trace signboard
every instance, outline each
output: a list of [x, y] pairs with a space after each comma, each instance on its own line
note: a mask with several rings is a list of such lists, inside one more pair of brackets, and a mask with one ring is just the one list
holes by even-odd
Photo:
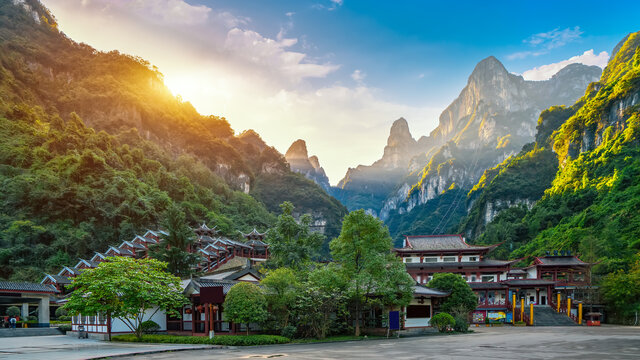
[[399, 330], [400, 328], [400, 320], [399, 311], [390, 311], [389, 314], [389, 329], [392, 330]]
[[502, 320], [506, 318], [506, 313], [502, 311], [497, 311], [499, 312], [488, 312], [487, 317], [491, 320], [495, 321], [500, 320]]
[[485, 320], [485, 312], [483, 311], [476, 311], [472, 313], [473, 317], [473, 323], [483, 323]]
[[203, 304], [210, 303], [215, 304], [219, 304], [224, 302], [224, 295], [222, 286], [218, 286], [214, 287], [200, 287], [200, 303]]

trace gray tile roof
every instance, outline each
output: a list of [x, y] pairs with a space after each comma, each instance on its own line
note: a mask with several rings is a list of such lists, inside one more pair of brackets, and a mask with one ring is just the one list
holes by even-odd
[[22, 282], [18, 282], [0, 281], [0, 291], [21, 291], [30, 292], [51, 293], [55, 293], [58, 291], [52, 285], [48, 285], [35, 283]]
[[218, 279], [198, 279], [196, 281], [198, 285], [198, 290], [199, 288], [208, 287], [217, 287], [222, 286], [224, 295], [225, 294], [227, 294], [230, 288], [234, 285], [240, 282], [238, 281]]
[[438, 290], [421, 285], [415, 285], [414, 287], [413, 285], [413, 290], [414, 296], [417, 295], [425, 296], [442, 297], [446, 296], [450, 293]]
[[446, 268], [469, 267], [484, 267], [501, 266], [505, 266], [515, 261], [494, 260], [490, 259], [484, 259], [484, 260], [472, 262], [442, 262], [420, 263], [407, 263], [405, 264], [407, 268]]
[[469, 282], [470, 287], [475, 290], [478, 289], [504, 289], [508, 287], [505, 284], [497, 282]]
[[409, 245], [402, 249], [423, 250], [453, 250], [476, 249], [485, 249], [488, 247], [480, 246], [473, 246], [466, 243], [461, 235], [427, 235], [423, 236], [407, 236], [406, 239]]
[[545, 256], [543, 257], [539, 257], [537, 258], [542, 265], [587, 265], [586, 263], [573, 256]]
[[541, 285], [553, 285], [556, 283], [555, 282], [551, 280], [533, 279], [509, 279], [502, 282], [511, 286], [525, 286], [530, 285], [528, 286]]

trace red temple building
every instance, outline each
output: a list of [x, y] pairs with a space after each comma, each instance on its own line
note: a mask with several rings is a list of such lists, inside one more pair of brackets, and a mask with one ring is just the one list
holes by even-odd
[[[418, 284], [427, 284], [434, 274], [443, 272], [458, 274], [466, 280], [478, 297], [478, 305], [473, 315], [473, 322], [484, 322], [486, 317], [505, 315], [511, 311], [513, 294], [519, 303], [523, 298], [525, 304], [556, 306], [557, 293], [564, 302], [569, 297], [575, 299], [580, 296], [580, 289], [589, 286], [588, 279], [589, 265], [566, 251], [536, 258], [532, 265], [524, 268], [518, 268], [513, 265], [521, 260], [497, 260], [488, 258], [488, 254], [499, 245], [483, 246], [468, 245], [462, 235], [431, 235], [429, 236], [406, 236], [403, 242], [403, 247], [395, 249], [398, 256], [402, 258], [408, 272]], [[426, 311], [418, 311], [413, 308], [407, 310], [406, 326], [427, 326], [429, 320], [425, 318]], [[415, 322], [414, 315], [418, 318], [423, 320]]]

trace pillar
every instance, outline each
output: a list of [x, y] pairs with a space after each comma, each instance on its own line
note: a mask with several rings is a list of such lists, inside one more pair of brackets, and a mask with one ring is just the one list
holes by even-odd
[[524, 297], [523, 297], [519, 300], [521, 300], [520, 305], [520, 321], [524, 321]]
[[568, 297], [567, 300], [567, 313], [570, 318], [571, 316], [571, 297]]
[[512, 295], [512, 309], [513, 307], [512, 316], [512, 323], [515, 324], [516, 310], [516, 300], [517, 302], [515, 291]]
[[530, 310], [529, 308], [530, 314], [530, 325], [533, 326], [534, 322], [534, 311], [533, 304], [530, 303]]
[[21, 309], [21, 319], [24, 321], [28, 320], [29, 308], [29, 304], [27, 303], [23, 303]]
[[48, 327], [50, 320], [49, 297], [48, 296], [40, 299], [38, 310], [38, 323], [42, 324], [46, 324]]
[[582, 324], [583, 310], [583, 305], [581, 301], [578, 305], [578, 324], [580, 325]]
[[560, 312], [561, 300], [561, 294], [559, 291], [557, 294], [557, 312]]

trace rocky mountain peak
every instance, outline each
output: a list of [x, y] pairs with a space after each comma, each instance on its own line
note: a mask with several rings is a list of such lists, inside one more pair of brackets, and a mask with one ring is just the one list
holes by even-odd
[[287, 161], [294, 160], [308, 160], [308, 153], [306, 143], [303, 139], [299, 139], [294, 141], [287, 151], [285, 157]]
[[317, 170], [321, 169], [321, 168], [318, 157], [314, 155], [314, 156], [309, 157], [309, 161], [313, 167], [313, 168]]
[[508, 75], [509, 73], [504, 66], [498, 59], [493, 56], [489, 56], [478, 63], [471, 74], [469, 80], [475, 79], [480, 80], [494, 77], [497, 75]]
[[415, 142], [410, 132], [407, 120], [401, 117], [394, 122], [391, 127], [389, 136], [387, 142], [387, 146], [397, 146], [400, 144], [408, 142], [412, 143]]

